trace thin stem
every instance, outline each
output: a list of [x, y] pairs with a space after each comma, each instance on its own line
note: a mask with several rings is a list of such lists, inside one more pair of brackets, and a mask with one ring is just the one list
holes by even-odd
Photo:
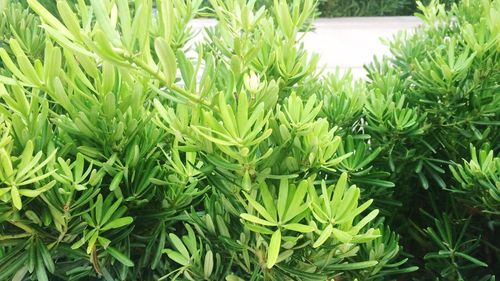
[[196, 104], [201, 104], [206, 107], [210, 109], [210, 105], [200, 98], [192, 94], [186, 90], [173, 83], [169, 85], [166, 81], [164, 77], [160, 75], [159, 71], [154, 69], [143, 61], [137, 59], [133, 56], [124, 54], [123, 56], [131, 63], [135, 64], [147, 72], [155, 78], [162, 82], [166, 85], [172, 90], [178, 93], [192, 102]]
[[8, 235], [0, 235], [0, 241], [14, 239], [16, 239], [29, 237], [32, 235], [29, 233], [20, 233], [22, 234]]
[[27, 225], [18, 221], [9, 220], [8, 222], [17, 227], [22, 229], [30, 235], [35, 234], [36, 231]]

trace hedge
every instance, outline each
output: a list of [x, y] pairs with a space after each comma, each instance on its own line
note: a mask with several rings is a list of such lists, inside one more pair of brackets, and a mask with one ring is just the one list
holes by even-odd
[[218, 26], [207, 29], [207, 40], [192, 47], [189, 23], [200, 11], [201, 1], [159, 0], [153, 13], [153, 1], [101, 0], [79, 1], [75, 7], [64, 1], [57, 1], [58, 17], [35, 0], [29, 0], [29, 10], [10, 1], [0, 4], [0, 210], [0, 280], [492, 280], [499, 271], [500, 159], [499, 152], [500, 0], [463, 1], [449, 9], [435, 1], [419, 7], [423, 25], [411, 33], [401, 33], [388, 43], [392, 54], [367, 64], [368, 81], [354, 80], [350, 74], [322, 73], [320, 56], [308, 53], [300, 41], [301, 31], [316, 10], [314, 1], [275, 1], [271, 8], [255, 10], [254, 1], [212, 1]]

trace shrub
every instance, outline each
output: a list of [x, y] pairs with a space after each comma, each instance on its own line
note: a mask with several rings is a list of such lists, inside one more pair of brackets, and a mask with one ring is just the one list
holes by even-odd
[[[419, 10], [417, 10], [416, 1], [412, 0], [319, 0], [318, 6], [318, 10], [323, 17], [343, 17], [366, 16], [397, 16], [412, 15]], [[454, 3], [458, 3], [458, 0], [445, 0], [440, 1], [449, 7]], [[431, 1], [423, 1], [425, 5]]]
[[[370, 207], [373, 200], [360, 196], [361, 189], [350, 182], [348, 172], [336, 168], [355, 150], [349, 142], [343, 143], [340, 129], [320, 115], [323, 103], [308, 87], [318, 82], [317, 56], [310, 56], [296, 40], [298, 30], [314, 11], [313, 1], [296, 2], [289, 6], [283, 1], [275, 1], [272, 18], [266, 10], [253, 11], [252, 5], [241, 1], [211, 1], [220, 24], [208, 32], [208, 42], [195, 47], [196, 57], [187, 57], [191, 35], [186, 24], [196, 15], [201, 1], [157, 1], [155, 14], [150, 1], [139, 1], [129, 6], [128, 1], [92, 1], [89, 7], [82, 0], [74, 7], [63, 1], [56, 2], [60, 21], [34, 0], [28, 4], [40, 17], [46, 35], [43, 57], [34, 56], [15, 38], [8, 39], [10, 51], [0, 50], [5, 69], [0, 92], [2, 98], [0, 156], [1, 228], [0, 279], [74, 280], [101, 277], [107, 280], [137, 280], [170, 279], [210, 280], [285, 279], [316, 280], [334, 276], [354, 276], [358, 270], [370, 269], [373, 276], [389, 267], [398, 254], [397, 237], [377, 219], [378, 209]], [[391, 250], [372, 256], [370, 249], [387, 242]], [[363, 169], [370, 161], [358, 161], [352, 164]]]
[[[11, 3], [6, 1], [1, 3], [0, 4], [0, 46], [12, 55], [12, 53], [9, 47], [9, 41], [11, 38], [15, 38], [26, 53], [33, 58], [41, 58], [44, 46], [44, 39], [43, 30], [39, 27], [40, 23], [39, 18], [35, 15], [18, 3]], [[0, 61], [0, 67], [3, 68], [3, 61]]]
[[[36, 55], [13, 35], [6, 35], [7, 49], [0, 49], [2, 68], [0, 91], [0, 280], [86, 280], [90, 279], [123, 280], [385, 280], [397, 278], [460, 280], [491, 280], [499, 257], [496, 229], [498, 222], [498, 107], [499, 55], [498, 40], [500, 0], [466, 1], [448, 11], [434, 0], [429, 6], [420, 5], [424, 25], [413, 33], [400, 35], [389, 43], [393, 55], [368, 65], [369, 81], [353, 81], [351, 74], [323, 74], [318, 70], [319, 56], [308, 54], [301, 43], [299, 33], [315, 10], [314, 1], [275, 1], [270, 9], [255, 9], [255, 1], [210, 1], [219, 25], [206, 31], [207, 41], [193, 45], [189, 21], [200, 12], [202, 1], [159, 1], [95, 0], [73, 4], [57, 1], [57, 17], [35, 0], [28, 1], [44, 31], [42, 54]], [[9, 1], [6, 9], [15, 9]]]
[[[371, 141], [376, 146], [385, 148], [377, 159], [376, 166], [391, 171], [391, 179], [396, 184], [395, 199], [403, 203], [392, 225], [406, 239], [403, 243], [409, 251], [424, 258], [420, 263], [429, 269], [427, 279], [436, 274], [447, 280], [476, 280], [493, 272], [484, 267], [498, 263], [498, 235], [498, 178], [494, 157], [498, 154], [499, 132], [498, 127], [500, 66], [498, 40], [500, 1], [464, 1], [447, 12], [444, 5], [434, 1], [428, 6], [419, 4], [424, 25], [412, 33], [402, 33], [389, 43], [393, 57], [376, 61], [367, 67], [369, 79], [368, 87], [374, 94], [366, 106], [366, 132], [372, 136]], [[464, 165], [458, 165], [463, 159], [467, 159]]]
[[[412, 15], [418, 11], [416, 1], [412, 0], [317, 0], [317, 14], [322, 17], [347, 17], [370, 16], [405, 16]], [[273, 0], [255, 0], [255, 7], [259, 8], [262, 7], [271, 8], [273, 5]], [[458, 3], [458, 0], [441, 0], [448, 8], [454, 3]], [[204, 0], [201, 7], [210, 8], [212, 7], [209, 0]], [[427, 0], [422, 2], [426, 5], [431, 1]]]

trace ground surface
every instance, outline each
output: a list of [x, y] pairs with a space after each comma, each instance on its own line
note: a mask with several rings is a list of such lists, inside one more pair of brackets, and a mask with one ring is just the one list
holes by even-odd
[[[321, 58], [320, 63], [326, 66], [327, 71], [334, 71], [337, 66], [342, 72], [351, 68], [355, 77], [365, 77], [365, 72], [362, 65], [370, 62], [374, 55], [381, 56], [388, 53], [388, 47], [381, 43], [380, 38], [389, 39], [400, 30], [411, 30], [418, 26], [421, 22], [418, 18], [410, 16], [404, 16], [400, 17], [368, 17], [319, 19], [314, 22], [314, 30], [306, 34], [303, 41], [307, 49], [313, 52], [320, 54]], [[193, 26], [196, 31], [206, 27], [215, 25], [215, 20], [200, 19], [193, 20]], [[200, 40], [204, 34], [200, 33], [196, 39]]]

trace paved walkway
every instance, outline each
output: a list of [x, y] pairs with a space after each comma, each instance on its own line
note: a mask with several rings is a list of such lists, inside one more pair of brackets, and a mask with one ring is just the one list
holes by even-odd
[[384, 38], [388, 39], [401, 30], [408, 29], [412, 29], [418, 26], [422, 22], [416, 17], [359, 17], [355, 18], [318, 19], [315, 23], [315, 30], [306, 34], [304, 39], [304, 43], [307, 49], [321, 55], [321, 62], [325, 64], [328, 70], [332, 71], [338, 66], [342, 71], [351, 68], [355, 77], [364, 77], [365, 73], [363, 65], [372, 61], [374, 55], [380, 56], [389, 53], [389, 48], [381, 42], [380, 38]]
[[[365, 72], [362, 65], [371, 62], [374, 55], [380, 56], [389, 53], [388, 47], [381, 43], [380, 37], [388, 39], [401, 30], [411, 30], [418, 26], [421, 22], [418, 18], [410, 16], [405, 16], [401, 17], [368, 17], [320, 19], [316, 20], [314, 24], [315, 29], [305, 35], [303, 41], [307, 49], [321, 55], [320, 64], [326, 65], [327, 71], [333, 71], [337, 66], [342, 70], [351, 69], [355, 77], [365, 77]], [[216, 25], [214, 20], [201, 19], [193, 20], [193, 25], [195, 29]]]

